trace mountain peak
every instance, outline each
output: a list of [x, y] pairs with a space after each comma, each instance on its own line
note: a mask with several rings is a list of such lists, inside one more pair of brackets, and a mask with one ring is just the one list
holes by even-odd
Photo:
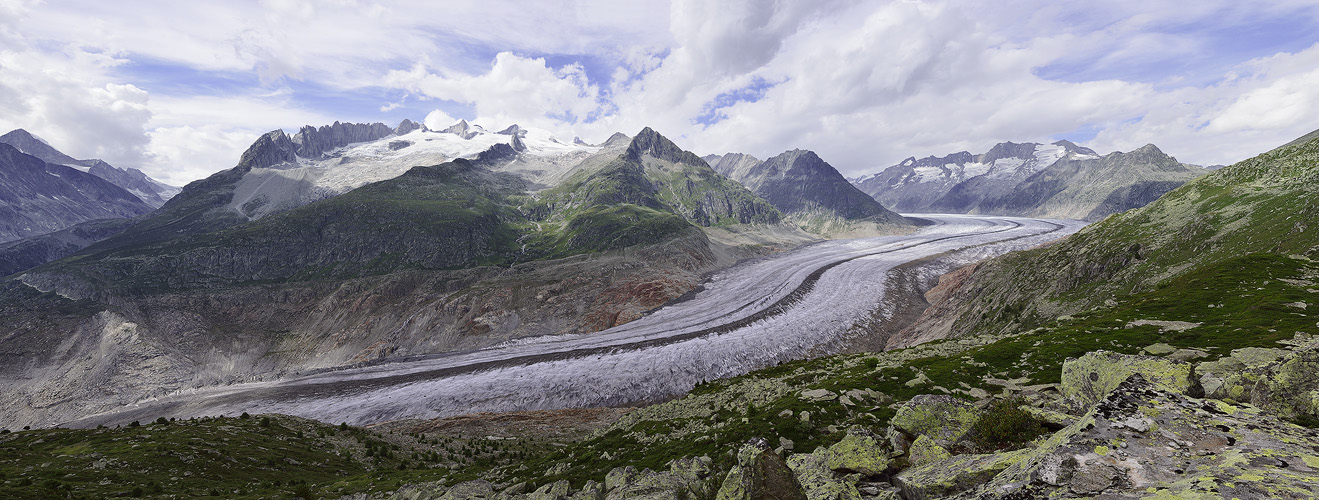
[[632, 138], [620, 132], [616, 132], [607, 139], [603, 145], [605, 147], [611, 147], [629, 144]]
[[1064, 139], [1052, 143], [1052, 145], [1063, 147], [1067, 153], [1085, 155], [1089, 155], [1100, 156], [1092, 149], [1078, 145], [1068, 140]]
[[509, 135], [517, 137], [525, 137], [527, 133], [525, 129], [521, 128], [518, 124], [514, 124], [496, 133], [503, 135]]
[[0, 136], [0, 143], [9, 144], [22, 152], [39, 158], [48, 163], [70, 165], [82, 165], [79, 161], [61, 152], [46, 141], [23, 129], [19, 128]]
[[460, 119], [460, 121], [441, 131], [441, 133], [449, 133], [457, 135], [465, 139], [470, 139], [476, 136], [479, 132], [476, 127], [471, 125], [464, 119]]
[[626, 155], [639, 161], [642, 155], [647, 155], [657, 159], [678, 163], [697, 164], [705, 163], [694, 154], [681, 149], [674, 143], [649, 127], [646, 127], [633, 138], [629, 146]]
[[1011, 157], [1027, 159], [1034, 156], [1036, 149], [1039, 145], [1036, 143], [1016, 143], [1009, 141], [996, 144], [986, 153], [982, 156], [980, 161], [986, 163], [991, 163], [996, 160]]
[[0, 142], [9, 143], [9, 139], [20, 139], [37, 141], [49, 146], [50, 143], [38, 137], [22, 128], [17, 128], [7, 133], [0, 137]]
[[296, 151], [296, 146], [291, 138], [283, 130], [278, 129], [265, 133], [243, 153], [238, 164], [239, 168], [245, 171], [254, 168], [263, 168], [288, 162], [295, 162], [297, 158]]
[[411, 132], [420, 129], [424, 131], [425, 130], [425, 126], [406, 118], [393, 130], [395, 134], [400, 136]]

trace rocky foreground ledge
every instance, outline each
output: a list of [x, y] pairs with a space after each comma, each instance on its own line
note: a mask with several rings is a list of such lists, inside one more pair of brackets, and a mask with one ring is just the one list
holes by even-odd
[[709, 456], [672, 460], [667, 471], [620, 467], [578, 489], [561, 480], [530, 491], [526, 484], [498, 485], [480, 479], [447, 487], [437, 484], [410, 485], [386, 496], [353, 495], [344, 499], [471, 500], [617, 500], [635, 498], [663, 500], [813, 500], [1102, 498], [1106, 499], [1175, 498], [1304, 499], [1319, 497], [1319, 430], [1295, 424], [1313, 422], [1319, 410], [1319, 342], [1296, 342], [1297, 349], [1239, 349], [1220, 359], [1193, 363], [1205, 353], [1152, 346], [1146, 351], [1164, 356], [1130, 355], [1097, 351], [1063, 363], [1062, 384], [986, 397], [975, 403], [944, 394], [919, 396], [901, 404], [882, 433], [855, 426], [838, 443], [806, 453], [791, 453], [792, 442], [755, 439], [735, 451], [737, 464], [726, 474], [716, 474]]

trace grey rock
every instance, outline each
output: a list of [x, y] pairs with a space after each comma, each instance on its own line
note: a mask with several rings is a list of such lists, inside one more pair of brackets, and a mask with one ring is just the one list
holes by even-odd
[[717, 494], [717, 500], [807, 500], [802, 486], [793, 472], [781, 458], [768, 449], [761, 438], [758, 442], [749, 443], [742, 447], [738, 454], [738, 464], [729, 472]]
[[913, 437], [926, 435], [933, 439], [938, 445], [947, 448], [962, 438], [971, 428], [979, 418], [980, 412], [968, 401], [948, 395], [919, 395], [902, 404], [890, 422], [893, 427]]
[[332, 125], [322, 126], [318, 128], [309, 125], [303, 127], [291, 139], [297, 155], [305, 158], [316, 159], [324, 158], [325, 154], [337, 148], [354, 143], [373, 141], [393, 134], [394, 130], [381, 123], [364, 124], [344, 123], [336, 121]]

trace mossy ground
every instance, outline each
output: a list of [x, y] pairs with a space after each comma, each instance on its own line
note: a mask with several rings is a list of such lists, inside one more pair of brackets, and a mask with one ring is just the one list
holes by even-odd
[[441, 480], [451, 475], [451, 470], [482, 469], [514, 462], [532, 453], [541, 453], [546, 444], [539, 442], [382, 433], [351, 426], [336, 426], [293, 417], [260, 415], [248, 417], [207, 418], [101, 429], [43, 429], [0, 434], [0, 498], [183, 498], [206, 497], [248, 499], [292, 498], [300, 488], [331, 499], [349, 493], [395, 490], [402, 484]]

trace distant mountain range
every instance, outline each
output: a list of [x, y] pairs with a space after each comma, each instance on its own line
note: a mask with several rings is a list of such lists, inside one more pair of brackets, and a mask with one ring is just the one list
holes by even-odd
[[86, 172], [106, 180], [130, 192], [144, 203], [157, 209], [173, 196], [179, 192], [180, 188], [163, 183], [147, 176], [136, 168], [121, 169], [113, 166], [100, 159], [80, 160], [72, 158], [23, 129], [16, 129], [0, 136], [0, 143], [9, 144], [22, 152], [36, 157], [48, 163], [67, 166]]
[[0, 170], [4, 175], [0, 179], [0, 243], [58, 231], [89, 219], [130, 218], [150, 212], [153, 208], [128, 191], [103, 178], [68, 166], [48, 163], [34, 156], [25, 154], [9, 144], [0, 143]]
[[1094, 151], [1067, 141], [1059, 141], [1052, 144], [1002, 142], [980, 155], [962, 152], [942, 157], [909, 158], [876, 174], [852, 179], [853, 184], [885, 205], [902, 212], [966, 213], [1098, 220], [1108, 215], [1142, 206], [1188, 181], [1209, 172], [1205, 169], [1181, 163], [1150, 144], [1129, 153], [1117, 152], [1101, 156]]

